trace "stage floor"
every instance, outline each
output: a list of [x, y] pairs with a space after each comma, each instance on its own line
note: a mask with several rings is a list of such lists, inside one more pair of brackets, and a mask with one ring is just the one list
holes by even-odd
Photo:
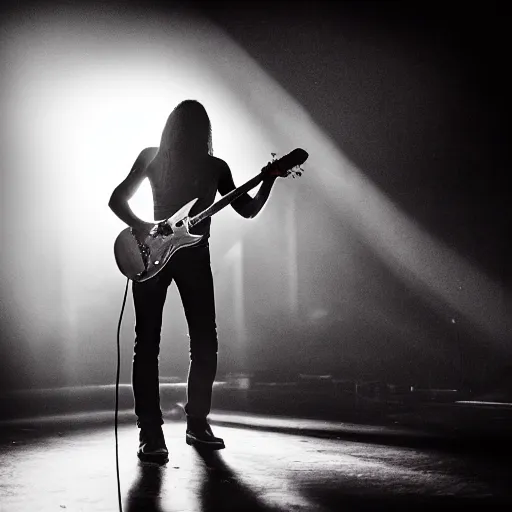
[[[225, 439], [226, 449], [203, 456], [185, 443], [185, 422], [181, 419], [166, 421], [164, 431], [170, 452], [169, 462], [162, 467], [140, 463], [136, 456], [138, 430], [132, 421], [122, 420], [119, 429], [120, 475], [123, 510], [127, 512], [219, 512], [223, 511], [256, 512], [395, 510], [449, 510], [466, 505], [476, 505], [491, 510], [501, 510], [512, 504], [512, 469], [508, 451], [463, 448], [381, 427], [321, 422], [302, 422], [282, 417], [275, 429], [275, 420], [245, 415], [231, 423], [220, 414], [213, 423], [214, 432]], [[61, 421], [2, 426], [0, 452], [0, 511], [5, 512], [79, 512], [115, 512], [118, 508], [114, 431], [111, 423], [70, 421]]]

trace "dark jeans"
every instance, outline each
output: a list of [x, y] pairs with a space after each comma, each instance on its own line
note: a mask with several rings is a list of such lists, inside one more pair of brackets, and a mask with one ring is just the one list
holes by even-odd
[[167, 290], [172, 281], [176, 282], [183, 305], [189, 330], [190, 346], [190, 362], [188, 375], [186, 412], [188, 416], [196, 418], [206, 418], [210, 411], [212, 394], [212, 388], [216, 373], [218, 344], [215, 317], [214, 291], [208, 246], [183, 248], [176, 252], [163, 270], [154, 277], [143, 283], [134, 282], [132, 286], [135, 310], [135, 341], [132, 374], [132, 382], [138, 427], [163, 423], [160, 403], [158, 370], [162, 316]]

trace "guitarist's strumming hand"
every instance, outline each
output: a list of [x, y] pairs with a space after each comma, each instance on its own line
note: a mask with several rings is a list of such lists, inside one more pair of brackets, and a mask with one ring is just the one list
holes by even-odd
[[141, 221], [134, 226], [132, 226], [130, 231], [140, 244], [144, 244], [147, 238], [153, 231], [157, 226], [153, 223]]

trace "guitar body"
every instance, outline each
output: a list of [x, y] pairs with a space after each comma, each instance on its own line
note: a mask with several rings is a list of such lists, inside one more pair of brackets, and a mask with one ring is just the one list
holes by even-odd
[[131, 232], [131, 228], [124, 229], [117, 237], [114, 244], [114, 253], [116, 262], [121, 273], [135, 282], [143, 282], [157, 275], [164, 267], [170, 259], [179, 249], [197, 244], [202, 239], [202, 235], [194, 235], [189, 232], [189, 212], [198, 199], [193, 199], [166, 221], [171, 231], [169, 235], [159, 234], [155, 236], [148, 233], [142, 245]]

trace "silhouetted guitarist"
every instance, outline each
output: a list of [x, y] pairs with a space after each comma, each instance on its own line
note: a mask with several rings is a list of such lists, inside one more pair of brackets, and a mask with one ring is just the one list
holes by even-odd
[[[135, 338], [132, 374], [132, 382], [139, 435], [138, 457], [142, 460], [167, 460], [168, 452], [162, 430], [163, 419], [160, 404], [158, 367], [163, 308], [168, 287], [174, 279], [179, 291], [187, 320], [190, 342], [190, 362], [188, 375], [186, 412], [187, 418], [186, 440], [187, 444], [219, 449], [224, 448], [224, 440], [214, 435], [207, 419], [210, 412], [213, 382], [216, 374], [218, 346], [213, 283], [208, 242], [211, 220], [207, 218], [192, 228], [191, 233], [204, 235], [197, 245], [180, 249], [160, 273], [145, 282], [133, 282], [132, 288], [135, 311]], [[153, 194], [155, 220], [168, 218], [193, 198], [200, 198], [191, 211], [192, 216], [213, 204], [217, 192], [224, 195], [235, 189], [230, 169], [224, 161], [213, 156], [210, 120], [204, 107], [194, 99], [181, 102], [171, 113], [163, 130], [159, 148], [145, 148], [136, 160], [128, 176], [113, 192], [109, 204], [114, 213], [131, 228], [138, 240], [142, 242], [154, 225], [138, 218], [129, 207], [128, 202], [144, 179], [148, 178]], [[246, 193], [231, 203], [235, 211], [245, 218], [252, 218], [261, 210], [268, 198], [276, 177], [267, 174], [254, 198]]]

